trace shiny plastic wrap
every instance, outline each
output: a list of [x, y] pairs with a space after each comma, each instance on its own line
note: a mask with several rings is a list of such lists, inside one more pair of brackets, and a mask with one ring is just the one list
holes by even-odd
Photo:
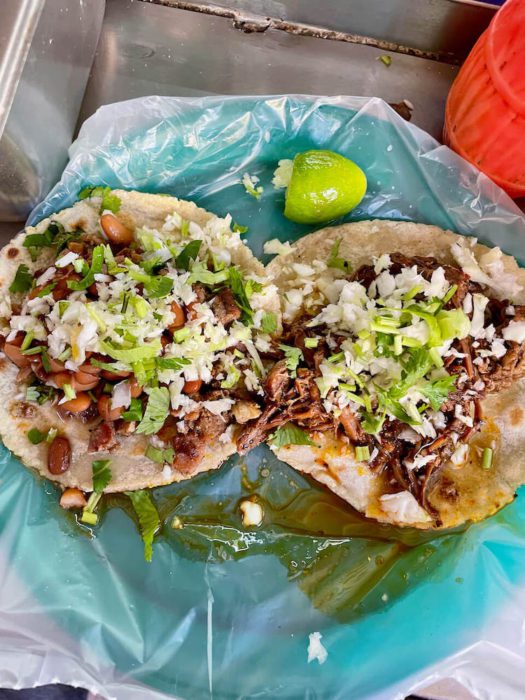
[[[371, 524], [336, 498], [276, 460], [265, 446], [242, 459], [232, 459], [217, 472], [152, 492], [164, 524], [149, 565], [143, 559], [142, 544], [123, 497], [113, 499], [92, 535], [58, 506], [57, 489], [26, 470], [3, 448], [0, 457], [0, 687], [24, 687], [56, 681], [81, 685], [120, 700], [168, 698], [230, 700], [246, 698], [391, 700], [442, 677], [456, 677], [482, 698], [524, 698], [525, 548], [525, 493], [489, 521], [437, 535]], [[103, 107], [83, 125], [60, 183], [31, 215], [31, 223], [74, 202], [81, 187], [91, 183], [175, 194], [249, 227], [248, 241], [258, 255], [267, 238], [295, 239], [312, 228], [294, 224], [283, 218], [283, 190], [274, 190], [270, 181], [278, 160], [310, 148], [329, 148], [352, 158], [367, 172], [368, 194], [348, 219], [376, 217], [420, 221], [474, 235], [525, 262], [525, 222], [519, 210], [498, 187], [448, 149], [400, 117], [379, 99], [343, 97], [271, 96], [186, 99], [151, 97]], [[259, 529], [242, 527], [238, 501], [255, 493], [264, 507], [264, 522]], [[258, 176], [265, 192], [258, 202], [239, 183], [245, 172]], [[308, 663], [309, 636], [317, 631], [329, 656]]]

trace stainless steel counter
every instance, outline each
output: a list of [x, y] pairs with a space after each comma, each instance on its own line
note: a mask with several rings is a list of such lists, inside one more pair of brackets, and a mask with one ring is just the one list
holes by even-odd
[[174, 95], [293, 93], [336, 95], [343, 94], [378, 96], [395, 103], [407, 98], [414, 106], [413, 121], [438, 138], [441, 134], [445, 97], [458, 68], [454, 66], [405, 54], [392, 53], [392, 64], [388, 67], [377, 58], [385, 52], [369, 46], [297, 35], [273, 29], [262, 32], [247, 33], [235, 28], [230, 19], [133, 0], [108, 0], [102, 33], [80, 116], [81, 122], [102, 104], [149, 94]]

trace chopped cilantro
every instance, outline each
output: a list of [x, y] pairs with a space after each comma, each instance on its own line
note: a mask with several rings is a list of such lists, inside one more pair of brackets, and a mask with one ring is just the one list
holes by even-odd
[[130, 406], [124, 413], [123, 411], [122, 417], [125, 421], [132, 422], [137, 422], [142, 420], [143, 414], [143, 409], [142, 402], [140, 398], [132, 398]]
[[253, 310], [249, 301], [249, 291], [244, 283], [240, 272], [234, 267], [229, 268], [229, 284], [236, 302], [242, 313], [241, 320], [246, 324], [252, 323], [253, 318]]
[[367, 412], [361, 415], [361, 426], [366, 433], [370, 434], [375, 435], [379, 433], [382, 427], [386, 417], [386, 413], [379, 414], [375, 414]]
[[14, 279], [9, 288], [9, 291], [13, 293], [24, 292], [29, 291], [33, 284], [33, 275], [25, 264], [21, 264], [18, 268], [15, 275]]
[[32, 444], [36, 445], [44, 441], [47, 436], [47, 431], [45, 434], [36, 428], [33, 428], [28, 431], [27, 436], [29, 440]]
[[289, 422], [276, 430], [269, 438], [273, 447], [280, 447], [292, 444], [303, 445], [308, 445], [315, 446], [315, 444], [306, 432], [293, 423]]
[[160, 520], [158, 512], [149, 492], [145, 490], [126, 492], [132, 503], [134, 509], [138, 517], [141, 535], [144, 543], [144, 552], [145, 560], [150, 562], [152, 558], [152, 546], [154, 537], [160, 526]]
[[109, 466], [112, 460], [106, 459], [104, 460], [96, 460], [92, 462], [93, 480], [93, 492], [102, 493], [111, 481], [112, 475]]
[[169, 448], [163, 449], [157, 448], [150, 444], [146, 449], [145, 456], [151, 460], [158, 463], [172, 463], [175, 455], [173, 448]]
[[33, 385], [26, 388], [26, 400], [37, 403], [42, 406], [46, 401], [53, 399], [55, 397], [56, 391], [53, 387], [41, 385]]
[[300, 362], [303, 358], [303, 354], [301, 349], [294, 347], [288, 346], [284, 344], [279, 344], [279, 347], [283, 352], [285, 356], [285, 360], [286, 368], [289, 370], [291, 377], [296, 377], [297, 373], [297, 368]]
[[420, 389], [421, 393], [428, 399], [433, 410], [438, 411], [446, 400], [450, 392], [454, 391], [457, 376], [452, 374], [438, 379], [431, 382], [426, 382]]
[[144, 285], [149, 297], [154, 298], [162, 298], [168, 295], [171, 291], [173, 287], [173, 279], [166, 276], [152, 276], [148, 282]]
[[27, 234], [24, 239], [23, 245], [27, 248], [35, 248], [48, 247], [52, 246], [54, 237], [52, 232], [49, 227], [43, 233], [39, 234]]
[[96, 274], [101, 272], [104, 261], [104, 255], [105, 245], [99, 245], [94, 247], [92, 254], [92, 260], [91, 265], [85, 274], [84, 278], [80, 280], [70, 280], [67, 282], [68, 288], [74, 291], [84, 291], [94, 283]]
[[242, 235], [243, 234], [248, 232], [249, 228], [250, 227], [240, 225], [240, 224], [234, 222], [232, 228], [233, 231], [238, 233]]
[[327, 260], [327, 266], [333, 268], [339, 269], [347, 274], [351, 272], [352, 268], [351, 263], [343, 258], [339, 256], [339, 250], [342, 240], [343, 239], [337, 239], [334, 243], [331, 249], [330, 254]]
[[277, 329], [277, 317], [275, 313], [271, 312], [266, 312], [263, 316], [261, 322], [261, 328], [264, 333], [273, 334]]
[[157, 433], [162, 427], [169, 413], [170, 397], [167, 387], [157, 387], [149, 390], [149, 396], [146, 410], [142, 419], [137, 428], [137, 433], [149, 435]]
[[189, 270], [191, 261], [197, 259], [202, 244], [202, 240], [193, 240], [185, 246], [175, 259], [175, 268], [183, 270]]
[[87, 186], [81, 190], [78, 196], [80, 200], [83, 200], [92, 197], [102, 197], [100, 211], [108, 210], [116, 214], [120, 210], [121, 204], [121, 200], [117, 195], [113, 194], [110, 187], [96, 186]]

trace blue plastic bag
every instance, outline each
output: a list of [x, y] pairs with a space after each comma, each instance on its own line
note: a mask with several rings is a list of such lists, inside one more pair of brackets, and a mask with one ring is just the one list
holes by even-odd
[[[0, 515], [1, 598], [0, 603], [0, 685], [18, 687], [57, 681], [82, 685], [119, 700], [168, 697], [223, 700], [237, 698], [382, 699], [400, 697], [431, 679], [453, 675], [487, 698], [522, 698], [525, 694], [521, 632], [525, 619], [525, 503], [522, 497], [486, 522], [439, 536], [369, 524], [344, 504], [273, 458], [263, 446], [243, 460], [233, 459], [215, 473], [153, 491], [165, 525], [150, 565], [143, 561], [142, 544], [125, 509], [125, 499], [116, 499], [92, 538], [59, 508], [57, 490], [25, 469], [4, 449], [1, 464]], [[283, 218], [283, 192], [272, 189], [271, 180], [277, 161], [309, 148], [329, 148], [350, 157], [367, 172], [368, 195], [348, 219], [377, 217], [415, 220], [474, 235], [525, 262], [525, 223], [520, 211], [498, 187], [448, 149], [402, 119], [379, 99], [343, 97], [271, 96], [188, 99], [152, 97], [106, 106], [84, 124], [60, 183], [30, 216], [30, 224], [74, 202], [80, 189], [89, 183], [175, 194], [249, 227], [248, 241], [258, 255], [265, 240], [276, 236], [289, 241], [311, 230]], [[264, 504], [265, 523], [259, 530], [244, 530], [237, 505], [242, 497], [256, 492]], [[329, 656], [324, 664], [306, 662], [310, 634], [318, 630]], [[247, 194], [240, 181], [245, 172], [259, 177], [265, 191], [259, 202]]]

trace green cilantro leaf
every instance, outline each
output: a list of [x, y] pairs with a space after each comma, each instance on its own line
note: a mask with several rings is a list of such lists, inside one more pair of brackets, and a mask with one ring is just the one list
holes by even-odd
[[80, 280], [70, 280], [67, 282], [68, 288], [74, 291], [83, 291], [89, 288], [95, 281], [95, 274], [101, 273], [104, 260], [104, 253], [105, 245], [96, 245], [92, 252], [92, 260], [91, 265], [85, 274], [84, 278]]
[[270, 334], [274, 333], [277, 329], [277, 317], [275, 313], [271, 312], [267, 312], [262, 316], [261, 326], [262, 332]]
[[185, 246], [181, 252], [177, 256], [175, 260], [175, 267], [178, 269], [189, 270], [191, 261], [197, 259], [202, 244], [202, 240], [193, 240]]
[[39, 444], [45, 440], [47, 436], [47, 432], [43, 433], [36, 428], [33, 428], [28, 431], [27, 435], [28, 439], [31, 443], [35, 445]]
[[111, 463], [111, 459], [107, 459], [103, 460], [96, 460], [92, 462], [93, 482], [93, 491], [101, 494], [111, 481], [112, 473], [109, 467]]
[[54, 237], [50, 229], [48, 227], [43, 233], [35, 234], [27, 234], [24, 239], [23, 246], [27, 248], [33, 248], [48, 247], [52, 246]]
[[286, 368], [289, 370], [291, 377], [296, 377], [297, 373], [297, 368], [300, 362], [303, 358], [303, 354], [300, 348], [293, 347], [283, 344], [279, 344], [279, 347], [283, 352], [285, 356], [285, 360]]
[[146, 449], [145, 456], [151, 460], [158, 463], [167, 463], [171, 464], [175, 456], [175, 453], [172, 447], [164, 449], [157, 448], [150, 444]]
[[140, 398], [132, 398], [131, 401], [130, 407], [122, 414], [122, 418], [126, 421], [130, 422], [142, 420], [143, 414], [143, 409], [142, 402]]
[[23, 292], [27, 292], [32, 288], [33, 280], [33, 276], [30, 272], [28, 268], [25, 264], [21, 264], [18, 268], [15, 275], [14, 279], [9, 288], [9, 291], [13, 293]]
[[339, 239], [334, 242], [330, 254], [327, 260], [327, 266], [333, 268], [339, 269], [347, 274], [351, 272], [352, 268], [351, 263], [343, 258], [339, 256], [339, 250], [342, 240], [343, 239]]
[[140, 423], [137, 428], [136, 432], [140, 434], [150, 435], [158, 432], [162, 427], [169, 413], [170, 397], [167, 387], [157, 387], [149, 390], [149, 397], [145, 413]]
[[173, 279], [166, 276], [152, 276], [148, 282], [144, 285], [149, 297], [152, 298], [162, 298], [168, 295], [171, 291], [173, 287]]
[[445, 377], [440, 378], [432, 382], [425, 383], [420, 389], [421, 393], [427, 398], [430, 403], [433, 410], [438, 411], [446, 400], [449, 394], [454, 390], [457, 376], [452, 374]]
[[108, 210], [116, 214], [120, 210], [121, 204], [121, 200], [117, 195], [113, 194], [110, 187], [96, 186], [87, 186], [80, 191], [78, 196], [80, 200], [83, 200], [92, 197], [102, 197], [100, 211]]
[[315, 444], [306, 432], [293, 423], [289, 422], [280, 427], [270, 436], [269, 440], [274, 447], [280, 447], [292, 444], [301, 445], [308, 445], [315, 446]]
[[241, 321], [246, 324], [251, 323], [253, 318], [253, 310], [250, 304], [249, 299], [248, 291], [244, 284], [241, 274], [234, 266], [229, 269], [229, 284], [236, 302], [242, 313]]
[[154, 537], [160, 526], [160, 520], [158, 512], [149, 492], [145, 490], [139, 490], [125, 493], [130, 499], [139, 521], [140, 531], [144, 545], [144, 555], [146, 561], [151, 562], [152, 558], [152, 546]]
[[418, 382], [430, 370], [433, 365], [433, 361], [426, 348], [418, 348], [413, 351], [404, 365], [401, 379], [389, 392], [390, 399], [400, 399], [405, 395], [409, 388]]

